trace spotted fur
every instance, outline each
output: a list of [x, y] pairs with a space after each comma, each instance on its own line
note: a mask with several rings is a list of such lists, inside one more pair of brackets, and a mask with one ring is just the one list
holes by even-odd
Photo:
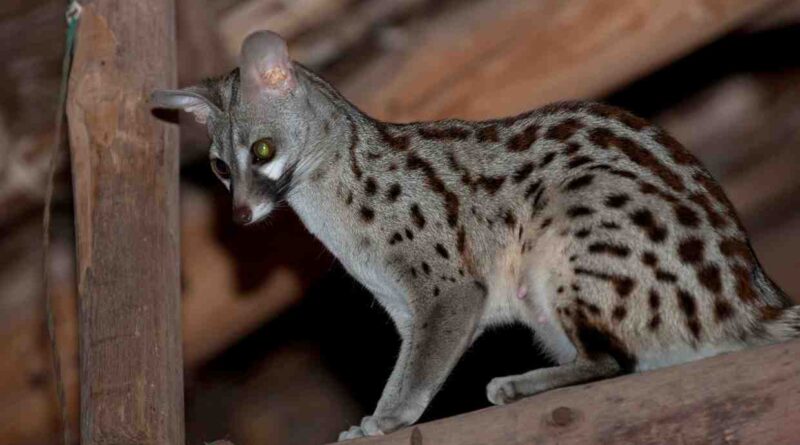
[[[284, 198], [307, 226], [376, 298], [393, 318], [403, 340], [400, 356], [374, 414], [341, 438], [385, 433], [416, 421], [465, 349], [484, 327], [517, 321], [527, 324], [559, 366], [549, 370], [493, 379], [486, 392], [493, 403], [504, 403], [558, 386], [697, 359], [713, 354], [800, 336], [800, 309], [766, 276], [750, 248], [747, 236], [728, 198], [696, 158], [663, 130], [620, 109], [589, 102], [557, 103], [512, 117], [482, 122], [455, 120], [401, 124], [380, 122], [355, 109], [332, 86], [296, 62], [290, 66], [296, 88], [288, 95], [248, 100], [239, 86], [246, 74], [233, 73], [193, 89], [209, 103], [208, 125], [213, 141], [211, 155], [230, 164], [232, 178], [223, 180], [237, 200], [263, 210], [260, 218]], [[256, 135], [273, 138], [282, 167], [276, 180], [265, 177], [261, 168], [247, 161], [247, 146]], [[363, 240], [385, 240], [364, 246]]]

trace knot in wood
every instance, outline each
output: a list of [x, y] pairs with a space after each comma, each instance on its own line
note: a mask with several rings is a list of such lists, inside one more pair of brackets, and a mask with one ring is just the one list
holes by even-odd
[[575, 411], [567, 407], [559, 407], [554, 409], [551, 413], [551, 420], [554, 425], [559, 426], [566, 426], [574, 422], [577, 417]]

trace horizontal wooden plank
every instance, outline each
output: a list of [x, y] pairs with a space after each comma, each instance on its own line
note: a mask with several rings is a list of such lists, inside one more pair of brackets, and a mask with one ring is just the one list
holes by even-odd
[[732, 444], [797, 445], [800, 432], [800, 341], [795, 341], [715, 357], [683, 365], [547, 392], [507, 406], [490, 408], [405, 429], [390, 435], [354, 440], [351, 445], [481, 445], [494, 444], [511, 445], [630, 444], [645, 445], [668, 444]]
[[456, 117], [479, 119], [516, 113], [553, 101], [568, 98], [597, 97], [692, 50], [727, 32], [747, 18], [778, 2], [771, 0], [602, 0], [567, 2], [561, 0], [521, 1], [475, 2], [446, 14], [407, 27], [404, 47], [387, 52], [357, 75], [350, 77], [343, 86], [343, 92], [362, 108], [380, 118], [402, 121]]

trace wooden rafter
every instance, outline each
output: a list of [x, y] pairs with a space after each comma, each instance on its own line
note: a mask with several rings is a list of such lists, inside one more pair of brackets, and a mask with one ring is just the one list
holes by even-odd
[[723, 444], [796, 445], [800, 432], [800, 410], [796, 408], [800, 399], [800, 360], [800, 340], [715, 357], [679, 366], [551, 391], [506, 406], [490, 408], [405, 429], [390, 435], [355, 440], [347, 445], [481, 445], [492, 444], [515, 445], [628, 444]]

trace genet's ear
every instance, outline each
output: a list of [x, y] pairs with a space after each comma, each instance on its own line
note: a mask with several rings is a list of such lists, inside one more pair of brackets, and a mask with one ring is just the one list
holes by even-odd
[[288, 51], [287, 44], [278, 34], [268, 31], [258, 31], [249, 35], [242, 44], [240, 67], [246, 94], [251, 98], [253, 94], [260, 96], [262, 92], [274, 95], [285, 95], [297, 88], [297, 82]]
[[157, 90], [152, 93], [150, 97], [150, 103], [153, 108], [179, 109], [193, 114], [197, 122], [204, 124], [208, 121], [209, 117], [212, 113], [219, 113], [219, 109], [210, 100], [202, 87], [189, 87], [181, 90]]

